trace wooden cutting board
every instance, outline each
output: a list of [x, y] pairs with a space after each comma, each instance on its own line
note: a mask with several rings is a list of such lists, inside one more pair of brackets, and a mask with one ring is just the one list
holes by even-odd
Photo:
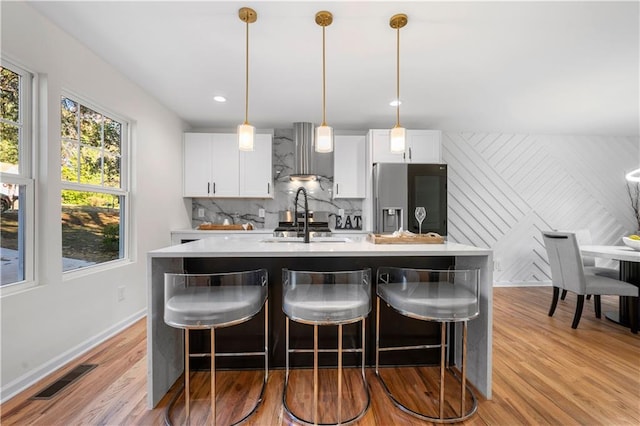
[[438, 234], [434, 233], [428, 233], [424, 234], [409, 236], [393, 236], [390, 234], [386, 235], [382, 234], [368, 234], [368, 240], [375, 244], [444, 244], [444, 238]]
[[240, 224], [231, 224], [227, 225], [221, 224], [200, 224], [197, 229], [202, 230], [244, 230], [243, 226]]

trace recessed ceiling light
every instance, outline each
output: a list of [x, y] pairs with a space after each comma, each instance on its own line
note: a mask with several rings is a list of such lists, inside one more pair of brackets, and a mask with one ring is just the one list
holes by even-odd
[[395, 107], [402, 104], [402, 101], [400, 100], [394, 100], [389, 103], [390, 106]]
[[221, 96], [217, 95], [219, 96], [214, 96], [214, 98], [213, 98], [216, 102], [220, 102], [221, 103], [226, 102], [227, 99], [223, 96]]

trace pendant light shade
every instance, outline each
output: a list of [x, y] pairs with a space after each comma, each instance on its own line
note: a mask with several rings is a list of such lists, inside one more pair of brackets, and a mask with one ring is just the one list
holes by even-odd
[[249, 24], [255, 22], [257, 19], [257, 13], [252, 8], [244, 7], [239, 10], [239, 17], [241, 21], [245, 22], [246, 26], [246, 52], [245, 73], [246, 77], [245, 82], [245, 119], [243, 123], [239, 125], [237, 129], [239, 150], [244, 151], [254, 151], [254, 142], [255, 130], [254, 126], [250, 125], [248, 121], [248, 110], [249, 88]]
[[390, 132], [390, 151], [393, 153], [402, 153], [405, 151], [406, 139], [406, 131], [404, 127], [397, 127], [392, 128]]
[[320, 126], [316, 127], [315, 136], [315, 151], [321, 153], [328, 153], [333, 151], [334, 140], [332, 127], [328, 126], [326, 122], [326, 92], [325, 88], [326, 84], [325, 43], [325, 28], [332, 23], [333, 18], [331, 13], [327, 11], [321, 11], [316, 14], [315, 19], [316, 23], [322, 27], [322, 61], [323, 65], [322, 76], [322, 122]]
[[254, 126], [250, 125], [249, 123], [245, 122], [245, 123], [238, 125], [237, 129], [239, 148], [242, 151], [254, 151], [254, 142], [255, 130]]
[[404, 27], [407, 23], [408, 19], [406, 14], [396, 14], [390, 18], [390, 24], [391, 28], [396, 29], [397, 36], [396, 77], [396, 125], [391, 129], [390, 136], [390, 151], [393, 153], [402, 153], [405, 151], [406, 141], [406, 131], [400, 124], [400, 28]]

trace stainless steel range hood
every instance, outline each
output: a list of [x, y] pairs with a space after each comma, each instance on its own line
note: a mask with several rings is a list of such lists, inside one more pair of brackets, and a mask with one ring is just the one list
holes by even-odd
[[314, 137], [314, 124], [307, 122], [297, 122], [293, 123], [294, 137], [294, 158], [293, 173], [289, 176], [291, 180], [305, 181], [312, 180], [317, 180], [320, 175], [331, 179], [333, 175], [333, 153], [319, 153], [315, 152]]

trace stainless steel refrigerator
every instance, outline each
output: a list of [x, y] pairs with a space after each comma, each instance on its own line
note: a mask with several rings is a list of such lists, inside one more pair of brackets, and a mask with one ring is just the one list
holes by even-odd
[[422, 233], [435, 232], [443, 236], [447, 236], [447, 164], [408, 164], [376, 163], [373, 168], [373, 194], [374, 227], [376, 233], [391, 233], [401, 228], [418, 234], [419, 228], [414, 212], [416, 207], [425, 207], [427, 215], [422, 224]]

